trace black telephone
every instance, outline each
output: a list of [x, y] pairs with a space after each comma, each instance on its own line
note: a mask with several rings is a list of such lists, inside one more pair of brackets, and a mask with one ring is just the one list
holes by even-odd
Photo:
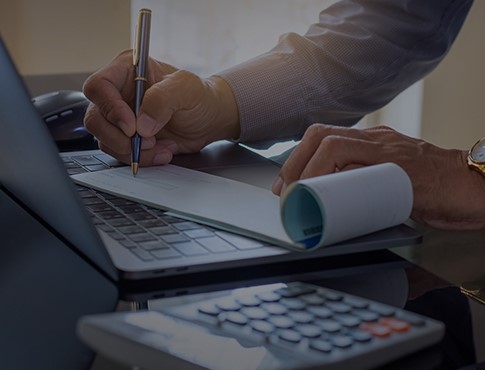
[[84, 115], [89, 104], [89, 101], [82, 92], [71, 90], [61, 90], [44, 94], [33, 98], [32, 102], [39, 112], [47, 126], [60, 151], [72, 151], [97, 149], [97, 143], [92, 135], [87, 132], [83, 124]]

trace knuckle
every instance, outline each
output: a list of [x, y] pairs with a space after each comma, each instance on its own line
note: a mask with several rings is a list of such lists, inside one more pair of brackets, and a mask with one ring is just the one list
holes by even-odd
[[97, 89], [98, 82], [97, 81], [99, 80], [97, 74], [91, 74], [85, 81], [82, 88], [83, 93], [90, 101], [94, 95]]
[[313, 137], [318, 135], [321, 133], [322, 129], [322, 125], [317, 123], [313, 123], [315, 124], [311, 124], [307, 129], [305, 133], [305, 136]]
[[336, 150], [339, 146], [340, 147], [344, 138], [341, 137], [336, 135], [329, 135], [322, 139], [320, 143], [320, 147], [322, 150], [331, 152]]
[[95, 105], [91, 103], [90, 103], [86, 111], [84, 118], [84, 125], [88, 131], [92, 133], [92, 131], [95, 127], [96, 118], [95, 118], [97, 114], [98, 113]]
[[323, 138], [325, 134], [324, 125], [320, 124], [313, 124], [308, 127], [303, 136], [302, 141], [308, 143], [313, 146], [317, 144]]

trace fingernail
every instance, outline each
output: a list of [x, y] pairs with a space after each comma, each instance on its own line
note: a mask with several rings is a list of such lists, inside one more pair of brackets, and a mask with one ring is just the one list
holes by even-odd
[[154, 147], [156, 142], [156, 139], [153, 137], [149, 137], [147, 138], [143, 138], [142, 143], [141, 149], [144, 150], [150, 149]]
[[287, 188], [287, 184], [285, 183], [284, 182], [280, 192], [280, 196], [283, 196], [284, 195]]
[[153, 160], [153, 164], [156, 165], [162, 165], [166, 164], [170, 162], [172, 158], [172, 154], [168, 152], [163, 152], [154, 156]]
[[130, 137], [134, 134], [133, 129], [133, 128], [128, 125], [125, 121], [118, 121], [116, 125], [116, 126], [124, 132], [124, 134]]
[[158, 126], [156, 120], [144, 113], [138, 118], [137, 123], [137, 130], [140, 135], [145, 136], [153, 136], [157, 133], [158, 129]]
[[279, 195], [283, 186], [284, 183], [282, 177], [278, 176], [274, 182], [272, 186], [272, 192], [277, 195]]

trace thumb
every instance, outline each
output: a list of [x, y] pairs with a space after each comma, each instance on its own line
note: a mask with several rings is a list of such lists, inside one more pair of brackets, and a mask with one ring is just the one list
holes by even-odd
[[143, 137], [151, 137], [156, 135], [167, 123], [171, 118], [173, 114], [177, 109], [175, 97], [170, 92], [175, 90], [170, 87], [166, 80], [157, 83], [148, 88], [145, 93], [143, 99], [140, 109], [140, 114], [137, 120], [137, 132]]

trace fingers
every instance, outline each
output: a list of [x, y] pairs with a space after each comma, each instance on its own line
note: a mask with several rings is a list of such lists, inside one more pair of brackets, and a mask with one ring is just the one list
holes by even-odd
[[[164, 141], [156, 142], [155, 133], [169, 120], [171, 113], [161, 118], [159, 123], [145, 113], [141, 115], [137, 120], [130, 105], [134, 98], [134, 71], [132, 63], [132, 50], [127, 50], [119, 55], [108, 65], [92, 75], [87, 79], [83, 87], [84, 93], [92, 103], [88, 107], [85, 117], [84, 123], [88, 131], [96, 137], [102, 150], [128, 164], [131, 158], [131, 138], [137, 131], [137, 126], [144, 127], [142, 144], [141, 165], [163, 164], [168, 163], [178, 148], [173, 141]], [[148, 85], [152, 85], [161, 80], [168, 74], [175, 72], [176, 68], [164, 63], [158, 62], [151, 59], [148, 78]], [[148, 107], [148, 112], [157, 112], [153, 115], [160, 119], [159, 110], [166, 112], [165, 108], [161, 109], [160, 100], [155, 96], [161, 92], [156, 89], [151, 93], [149, 88], [147, 89], [148, 101], [157, 108], [155, 109]], [[166, 107], [170, 107], [170, 103]]]
[[[142, 150], [140, 156], [140, 161], [139, 165], [142, 167], [156, 165], [163, 165], [171, 162], [173, 155], [177, 153], [177, 144], [168, 140], [154, 141], [146, 145], [149, 148], [144, 148], [147, 140], [143, 138], [142, 143]], [[99, 144], [100, 149], [121, 161], [122, 163], [130, 164], [131, 160], [131, 139], [127, 138], [126, 144], [129, 148], [128, 151], [124, 151], [122, 152], [115, 150], [101, 142]]]
[[[385, 149], [380, 143], [374, 139], [374, 133], [363, 130], [317, 124], [311, 126], [306, 132], [301, 142], [281, 169], [280, 174], [273, 185], [272, 191], [278, 195], [282, 194], [290, 183], [298, 180], [322, 175], [338, 171], [386, 161], [386, 157], [383, 153]], [[388, 128], [380, 130], [386, 132]]]
[[[283, 188], [295, 181], [301, 178], [301, 175], [319, 147], [322, 143], [322, 140], [332, 135], [362, 137], [363, 135], [359, 130], [319, 124], [314, 124], [307, 129], [302, 139], [301, 143], [297, 146], [281, 169], [279, 177], [273, 185], [273, 192], [278, 195], [282, 192]], [[325, 168], [318, 172], [320, 174], [334, 172], [336, 166], [327, 161]]]
[[[86, 115], [85, 123], [86, 129], [98, 138], [99, 132], [103, 130], [106, 123], [114, 125], [122, 130], [126, 136], [132, 136], [135, 132], [135, 117], [131, 108], [127, 101], [131, 101], [133, 88], [131, 83], [133, 80], [133, 73], [132, 60], [128, 51], [126, 51], [118, 56], [113, 62], [92, 75], [87, 79], [83, 87], [83, 91], [87, 98], [96, 106], [96, 110]], [[93, 109], [92, 105], [88, 108], [88, 112]]]

